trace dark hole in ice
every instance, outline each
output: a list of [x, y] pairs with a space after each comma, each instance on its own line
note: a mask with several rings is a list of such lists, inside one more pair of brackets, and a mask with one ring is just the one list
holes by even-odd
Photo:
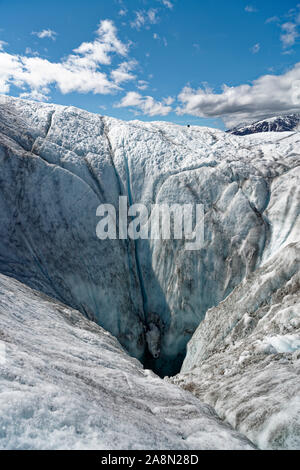
[[[162, 314], [161, 316], [153, 310], [145, 309], [145, 313], [144, 318], [146, 319], [145, 330], [145, 350], [144, 355], [141, 361], [145, 369], [150, 369], [160, 377], [173, 376], [179, 373], [186, 354], [186, 343], [180, 341], [180, 349], [175, 349], [170, 356], [170, 350], [166, 350], [164, 347], [164, 334], [166, 330], [166, 326]], [[188, 338], [186, 335], [185, 337], [186, 341]]]
[[174, 357], [170, 357], [162, 356], [155, 358], [147, 351], [144, 356], [142, 363], [145, 369], [149, 369], [151, 370], [160, 377], [163, 378], [167, 376], [171, 377], [179, 373], [186, 354], [186, 348], [184, 351], [178, 354]]

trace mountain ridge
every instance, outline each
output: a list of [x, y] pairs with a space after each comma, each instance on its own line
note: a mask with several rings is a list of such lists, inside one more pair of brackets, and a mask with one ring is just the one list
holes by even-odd
[[278, 116], [262, 120], [256, 121], [250, 124], [243, 124], [228, 130], [225, 132], [235, 135], [241, 136], [248, 135], [256, 133], [265, 132], [291, 132], [296, 130], [300, 130], [300, 113], [291, 114]]

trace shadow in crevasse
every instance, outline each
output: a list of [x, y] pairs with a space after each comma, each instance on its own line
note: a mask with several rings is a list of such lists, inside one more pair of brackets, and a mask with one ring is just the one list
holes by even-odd
[[176, 375], [180, 370], [186, 354], [186, 345], [190, 336], [183, 339], [179, 342], [174, 340], [174, 350], [167, 349], [164, 344], [166, 335], [170, 335], [171, 319], [171, 314], [164, 290], [159, 281], [157, 276], [152, 267], [152, 257], [151, 248], [148, 240], [136, 240], [135, 256], [137, 269], [143, 302], [145, 329], [145, 352], [141, 360], [145, 369], [150, 369], [155, 373], [161, 377]]

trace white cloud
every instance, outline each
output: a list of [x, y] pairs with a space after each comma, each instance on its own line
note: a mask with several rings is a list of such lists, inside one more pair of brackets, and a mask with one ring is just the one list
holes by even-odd
[[269, 24], [267, 23], [272, 23], [280, 21], [279, 17], [277, 16], [271, 16], [273, 17], [269, 17], [265, 22], [265, 23]]
[[294, 45], [296, 40], [299, 35], [298, 31], [297, 30], [297, 25], [294, 23], [288, 22], [281, 25], [281, 28], [283, 32], [280, 37], [284, 47], [289, 47]]
[[126, 16], [127, 12], [127, 9], [123, 8], [121, 9], [120, 10], [118, 14], [121, 16]]
[[257, 79], [251, 84], [245, 84], [234, 87], [230, 87], [223, 85], [222, 93], [215, 93], [211, 90], [200, 89], [196, 90], [189, 87], [185, 87], [178, 96], [179, 101], [183, 104], [177, 108], [177, 114], [188, 114], [201, 117], [221, 117], [228, 126], [232, 126], [244, 122], [248, 122], [273, 116], [280, 114], [286, 114], [300, 111], [300, 63], [297, 63], [293, 68], [284, 74], [280, 75], [265, 75]]
[[[299, 32], [300, 18], [300, 3], [296, 5], [296, 7], [291, 9], [284, 15], [280, 19], [278, 16], [274, 16], [267, 19], [265, 23], [269, 24], [270, 23], [277, 23], [281, 30], [280, 40], [284, 49], [294, 46], [298, 37], [300, 36]], [[289, 54], [293, 51], [286, 51], [285, 49], [284, 54]]]
[[253, 54], [255, 54], [259, 52], [260, 50], [260, 44], [258, 43], [256, 44], [250, 49]]
[[36, 51], [33, 51], [30, 47], [26, 47], [25, 52], [26, 55], [32, 55], [37, 56], [40, 54]]
[[148, 9], [148, 14], [149, 22], [152, 24], [154, 24], [158, 22], [159, 21], [157, 17], [157, 10], [151, 9], [149, 11]]
[[160, 39], [163, 43], [166, 48], [168, 44], [168, 43], [166, 38], [164, 37], [161, 38], [157, 33], [154, 33], [153, 35], [153, 39], [158, 40], [160, 41]]
[[173, 5], [174, 6], [170, 0], [161, 0], [161, 3], [166, 7], [170, 9], [173, 9]]
[[245, 7], [245, 11], [250, 13], [254, 13], [258, 11], [256, 8], [250, 5], [248, 5]]
[[[27, 92], [22, 93], [18, 96], [23, 99], [28, 99], [38, 101], [47, 101], [49, 100], [49, 96], [48, 95], [43, 93], [36, 90], [31, 90], [33, 91]], [[46, 90], [46, 94], [47, 92], [49, 90]]]
[[135, 12], [135, 18], [130, 24], [131, 27], [136, 29], [139, 30], [143, 27], [150, 27], [147, 25], [152, 24], [156, 24], [160, 21], [157, 15], [157, 9], [152, 8], [146, 11], [144, 10]]
[[148, 88], [149, 84], [149, 82], [144, 80], [138, 80], [137, 88], [140, 90], [144, 90]]
[[130, 23], [131, 27], [134, 28], [139, 29], [144, 25], [146, 21], [146, 17], [145, 16], [142, 12], [138, 11], [136, 12], [135, 13], [135, 20]]
[[173, 97], [168, 97], [166, 98], [165, 98], [162, 100], [165, 104], [170, 106], [172, 103], [173, 105], [174, 99]]
[[51, 62], [40, 57], [15, 55], [0, 51], [0, 92], [8, 93], [11, 85], [21, 88], [26, 95], [39, 99], [45, 99], [51, 85], [56, 85], [63, 94], [76, 91], [82, 93], [92, 92], [96, 94], [105, 94], [112, 93], [119, 89], [118, 83], [131, 78], [129, 72], [129, 65], [133, 62], [123, 63], [118, 67], [113, 82], [108, 78], [107, 74], [99, 70], [100, 65], [111, 65], [112, 55], [126, 56], [128, 52], [128, 46], [119, 40], [117, 36], [117, 31], [112, 21], [103, 19], [98, 27], [96, 40], [83, 43], [68, 56], [60, 62]]
[[0, 93], [8, 93], [10, 88], [9, 82], [9, 78], [15, 74], [19, 71], [19, 67], [18, 58], [4, 52], [0, 52]]
[[32, 32], [31, 34], [36, 36], [41, 39], [48, 38], [53, 39], [51, 40], [55, 41], [57, 34], [56, 32], [50, 29], [45, 29], [39, 32]]
[[[78, 48], [73, 51], [77, 54], [77, 56], [69, 56], [71, 60], [73, 58], [77, 63], [82, 62], [82, 63], [86, 62], [90, 65], [103, 64], [111, 64], [111, 53], [115, 52], [124, 57], [128, 51], [128, 46], [121, 42], [117, 37], [117, 30], [112, 21], [108, 20], [102, 20], [97, 30], [97, 39], [92, 42], [83, 42]], [[80, 59], [78, 55], [82, 55]]]
[[172, 111], [172, 107], [170, 106], [172, 98], [166, 98], [161, 102], [154, 100], [154, 98], [150, 96], [143, 96], [137, 92], [129, 92], [122, 98], [121, 102], [115, 105], [117, 107], [124, 107], [135, 108], [141, 112], [145, 115], [151, 116], [160, 115], [164, 116], [168, 114]]
[[136, 67], [137, 63], [134, 59], [130, 61], [121, 63], [118, 68], [112, 71], [111, 75], [113, 79], [116, 84], [120, 84], [120, 83], [132, 80], [136, 78], [136, 76], [131, 73], [130, 72]]
[[5, 45], [6, 45], [8, 44], [4, 41], [0, 40], [0, 51], [2, 51], [3, 50]]

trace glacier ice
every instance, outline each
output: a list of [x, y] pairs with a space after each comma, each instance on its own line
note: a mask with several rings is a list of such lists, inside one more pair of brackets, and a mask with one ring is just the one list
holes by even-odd
[[[111, 441], [99, 439], [99, 419], [113, 430], [111, 434], [115, 446], [134, 447], [133, 440], [125, 439], [125, 417], [119, 434], [112, 422], [116, 405], [118, 416], [133, 415], [132, 435], [138, 431], [142, 436], [136, 447], [177, 446], [212, 448], [211, 438], [201, 425], [194, 428], [189, 417], [190, 403], [211, 415], [212, 409], [201, 404], [198, 399], [214, 407], [219, 416], [261, 448], [298, 448], [299, 444], [299, 283], [300, 197], [299, 132], [269, 132], [238, 136], [211, 129], [194, 126], [188, 128], [164, 122], [124, 122], [70, 107], [38, 103], [0, 96], [0, 274], [0, 299], [14, 298], [15, 306], [1, 311], [0, 320], [5, 319], [0, 335], [4, 342], [19, 321], [18, 340], [26, 347], [16, 356], [15, 373], [5, 376], [4, 391], [10, 386], [15, 398], [5, 409], [6, 428], [5, 445], [39, 448], [45, 444], [47, 423], [54, 428], [48, 447], [57, 448], [63, 432], [69, 430], [67, 446], [108, 448]], [[151, 204], [203, 204], [205, 216], [205, 241], [201, 250], [188, 252], [182, 240], [98, 240], [96, 210], [100, 203], [111, 203], [117, 208], [120, 196], [126, 196], [130, 204], [143, 203], [150, 209]], [[156, 419], [161, 412], [169, 426], [184, 416], [187, 431], [182, 442], [177, 429], [158, 431]], [[79, 404], [100, 388], [107, 403], [108, 411], [98, 416], [93, 412], [95, 403]], [[148, 410], [144, 402], [153, 398], [158, 401], [146, 419], [153, 432], [139, 427], [138, 410]], [[49, 382], [45, 382], [42, 343], [57, 365]], [[242, 436], [229, 440], [227, 429], [219, 430], [215, 446], [240, 446]], [[118, 396], [111, 405], [109, 380], [132, 397], [130, 404]], [[32, 424], [24, 440], [13, 426], [15, 420], [23, 430], [28, 422]], [[60, 393], [66, 383], [70, 385], [69, 406]], [[99, 358], [104, 360], [95, 377], [89, 373]], [[52, 410], [43, 401], [44, 385], [49, 391]], [[197, 398], [171, 387], [170, 381], [195, 394]], [[143, 363], [145, 370], [121, 349], [117, 341], [135, 358]], [[66, 328], [65, 315], [79, 326]], [[175, 376], [162, 382], [148, 368], [163, 376]], [[22, 365], [26, 365], [26, 382], [20, 381]], [[60, 343], [58, 356], [54, 352], [54, 342]], [[33, 432], [41, 422], [40, 437]], [[141, 389], [145, 400], [137, 400]], [[70, 364], [76, 356], [81, 363]], [[76, 429], [82, 419], [85, 427]], [[64, 406], [72, 419], [63, 413]], [[35, 399], [40, 405], [33, 410]], [[26, 391], [24, 402], [19, 398]]]
[[210, 406], [199, 402], [192, 394], [162, 380], [149, 370], [144, 370], [137, 360], [129, 357], [114, 337], [93, 322], [85, 319], [81, 313], [30, 288], [11, 278], [0, 275], [0, 342], [6, 345], [6, 361], [0, 364], [0, 449], [110, 449], [156, 449], [194, 450], [199, 449], [254, 449], [253, 443], [221, 421]]
[[221, 303], [208, 311], [205, 319], [199, 326], [188, 345], [188, 350], [181, 372], [172, 381], [191, 391], [203, 401], [212, 405], [220, 416], [246, 435], [261, 448], [270, 449], [300, 449], [300, 382], [299, 378], [300, 362], [300, 242], [287, 246], [243, 282]]
[[[0, 96], [0, 210], [2, 221], [0, 229], [0, 271], [21, 281], [77, 309], [112, 333], [131, 354], [162, 375], [172, 375], [179, 370], [185, 355], [186, 345], [208, 309], [219, 304], [242, 280], [283, 247], [299, 239], [299, 132], [255, 134], [243, 138], [215, 130], [193, 126], [189, 128], [162, 122], [124, 122], [70, 107], [36, 103]], [[119, 195], [127, 196], [130, 203], [142, 202], [149, 208], [151, 203], [204, 203], [205, 215], [205, 246], [197, 252], [187, 252], [181, 240], [137, 240], [99, 241], [96, 236], [96, 208], [101, 203], [113, 203], [117, 208]]]

